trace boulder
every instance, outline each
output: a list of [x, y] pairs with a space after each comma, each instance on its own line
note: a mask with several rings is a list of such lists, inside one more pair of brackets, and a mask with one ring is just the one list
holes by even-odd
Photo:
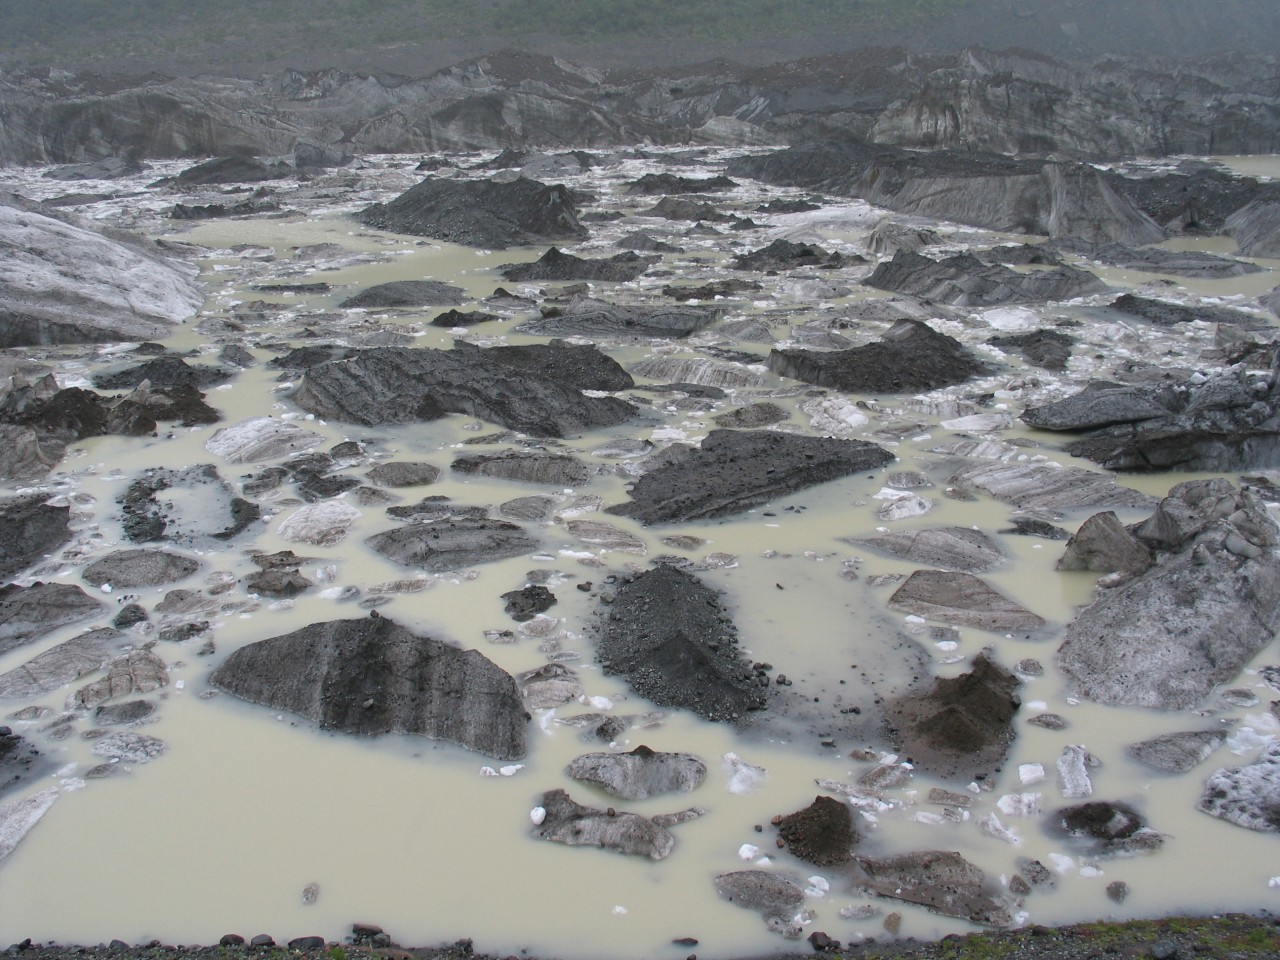
[[922, 321], [902, 320], [895, 323], [879, 341], [846, 350], [831, 351], [788, 349], [770, 351], [768, 367], [780, 375], [853, 393], [915, 393], [952, 385], [989, 372], [989, 368], [952, 337], [937, 332]]
[[361, 512], [351, 504], [338, 500], [326, 500], [304, 506], [287, 516], [277, 529], [277, 533], [284, 539], [291, 542], [307, 543], [319, 546], [328, 546], [340, 542], [346, 535], [351, 526], [361, 517]]
[[516, 679], [524, 704], [531, 709], [551, 709], [576, 701], [585, 694], [579, 675], [563, 663], [548, 663], [541, 667], [518, 674]]
[[873, 228], [864, 241], [868, 252], [875, 255], [891, 257], [901, 250], [917, 254], [923, 247], [938, 243], [940, 239], [939, 233], [931, 229], [920, 227], [913, 227], [887, 220], [881, 220]]
[[401, 308], [416, 308], [440, 306], [459, 306], [469, 298], [462, 288], [441, 282], [429, 280], [401, 280], [387, 282], [369, 287], [341, 302], [338, 307], [345, 309], [354, 308], [374, 309]]
[[916, 570], [891, 596], [887, 604], [892, 608], [946, 623], [1000, 632], [1019, 630], [1035, 630], [1045, 626], [1046, 621], [1001, 594], [978, 577], [962, 572], [939, 570]]
[[1063, 556], [1057, 561], [1057, 569], [1068, 571], [1090, 571], [1102, 573], [1115, 573], [1140, 574], [1150, 566], [1152, 559], [1150, 550], [1123, 526], [1114, 512], [1108, 511], [1089, 517], [1068, 541]]
[[69, 506], [53, 506], [47, 503], [48, 496], [37, 494], [0, 499], [0, 579], [8, 579], [68, 542], [71, 536]]
[[146, 700], [134, 700], [113, 704], [105, 704], [96, 708], [93, 717], [94, 724], [98, 726], [114, 726], [138, 723], [147, 719], [154, 715], [156, 708], [155, 704]]
[[102, 605], [75, 585], [37, 581], [26, 587], [11, 583], [0, 587], [0, 655], [61, 627], [97, 616], [105, 610]]
[[497, 759], [519, 759], [525, 755], [527, 717], [513, 678], [476, 651], [465, 651], [411, 631], [376, 613], [369, 618], [315, 623], [288, 634], [249, 644], [233, 652], [210, 676], [210, 684], [245, 700], [301, 716], [326, 729], [361, 735], [409, 734], [447, 740]]
[[235, 155], [215, 157], [185, 169], [172, 179], [173, 184], [186, 187], [248, 183], [279, 179], [293, 178], [295, 171], [288, 164], [277, 161], [267, 162], [251, 156]]
[[59, 790], [55, 787], [51, 787], [30, 796], [0, 805], [0, 863], [12, 853], [16, 846], [39, 821], [58, 798]]
[[205, 450], [234, 464], [253, 463], [277, 459], [313, 448], [324, 441], [322, 436], [292, 421], [277, 420], [273, 417], [258, 417], [244, 420], [235, 425], [220, 429], [205, 443]]
[[147, 693], [168, 685], [169, 679], [166, 663], [150, 650], [138, 649], [131, 651], [107, 664], [105, 676], [82, 687], [69, 697], [67, 705], [69, 709], [84, 710], [93, 709], [107, 701], [135, 693]]
[[619, 366], [592, 347], [556, 344], [533, 347], [500, 347], [485, 349], [459, 343], [450, 351], [389, 347], [366, 350], [349, 359], [310, 367], [292, 400], [303, 408], [323, 418], [367, 425], [429, 421], [457, 412], [539, 437], [563, 437], [621, 423], [635, 413], [632, 405], [614, 397], [588, 397], [581, 391], [625, 389], [633, 384]]
[[1107, 475], [1080, 468], [1047, 464], [1004, 463], [1000, 462], [964, 467], [949, 478], [949, 483], [959, 490], [971, 489], [982, 492], [1024, 510], [1067, 510], [1084, 507], [1148, 508], [1154, 505], [1154, 499], [1148, 495], [1120, 485]]
[[82, 578], [88, 583], [96, 587], [109, 586], [114, 589], [132, 589], [173, 583], [185, 579], [200, 569], [200, 562], [192, 558], [153, 549], [116, 551], [101, 558], [90, 565], [83, 571]]
[[1111, 470], [1165, 470], [1222, 472], [1280, 467], [1280, 379], [1275, 370], [1261, 378], [1241, 366], [1213, 376], [1170, 385], [1131, 387], [1094, 382], [1078, 395], [1024, 411], [1023, 418], [1030, 425], [1054, 430], [1087, 431], [1084, 437], [1065, 445], [1068, 453], [1088, 458]]
[[585, 483], [590, 479], [591, 473], [586, 463], [568, 454], [541, 453], [529, 451], [506, 451], [502, 453], [458, 457], [451, 463], [451, 469], [459, 473], [523, 482], [551, 484], [562, 487], [574, 487]]
[[0, 480], [33, 481], [45, 477], [51, 469], [62, 460], [66, 444], [52, 437], [43, 436], [34, 429], [0, 422], [0, 447], [9, 452], [0, 465]]
[[675, 838], [666, 827], [651, 819], [636, 814], [619, 811], [594, 809], [575, 803], [562, 788], [545, 792], [539, 803], [544, 818], [534, 828], [533, 835], [539, 838], [572, 846], [590, 846], [616, 851], [620, 853], [647, 857], [652, 860], [662, 860], [670, 854], [675, 844]]
[[737, 431], [714, 429], [697, 448], [685, 447], [669, 452], [668, 462], [645, 473], [630, 489], [630, 502], [607, 507], [606, 512], [635, 518], [646, 525], [712, 518], [740, 513], [775, 498], [847, 475], [875, 470], [892, 461], [893, 455], [879, 446], [867, 442], [799, 436], [772, 431]]
[[1258, 272], [1264, 268], [1256, 264], [1200, 251], [1181, 251], [1155, 247], [1134, 247], [1116, 243], [1094, 244], [1078, 240], [1065, 239], [1051, 242], [1051, 249], [1068, 252], [1112, 267], [1193, 278], [1222, 279]]
[[643, 538], [601, 521], [586, 519], [570, 519], [565, 522], [565, 528], [575, 539], [604, 551], [612, 550], [641, 555], [647, 554], [647, 546]]
[[543, 308], [541, 317], [524, 321], [516, 328], [519, 332], [542, 336], [574, 336], [596, 338], [682, 338], [713, 325], [723, 313], [719, 308], [698, 306], [653, 305], [618, 305], [575, 294], [567, 305]]
[[1018, 272], [999, 264], [985, 263], [968, 254], [958, 254], [939, 261], [900, 249], [890, 261], [880, 263], [864, 283], [871, 287], [949, 305], [979, 307], [1067, 300], [1099, 293], [1108, 289], [1103, 282], [1087, 271], [1064, 266], [1048, 270]]
[[988, 344], [1007, 350], [1012, 349], [1018, 351], [1029, 364], [1053, 371], [1064, 371], [1071, 356], [1071, 347], [1075, 341], [1070, 336], [1054, 330], [1039, 330], [1026, 333], [997, 336], [988, 339]]
[[1275, 555], [1277, 530], [1248, 492], [1222, 498], [1215, 493], [1231, 486], [1224, 481], [1200, 481], [1177, 485], [1153, 520], [1135, 528], [1135, 534], [1157, 553], [1157, 563], [1142, 574], [1098, 595], [1070, 624], [1058, 653], [1058, 665], [1083, 697], [1105, 703], [1167, 709], [1191, 708], [1201, 703], [1217, 684], [1230, 682], [1256, 653], [1270, 643], [1280, 622], [1280, 560]]
[[456, 309], [450, 309], [439, 314], [430, 321], [431, 326], [447, 328], [462, 327], [468, 327], [500, 319], [498, 315], [477, 311], [460, 311]]
[[746, 295], [756, 293], [764, 289], [759, 282], [734, 277], [709, 281], [696, 286], [682, 285], [667, 285], [662, 288], [662, 295], [683, 302], [694, 300], [712, 300], [728, 298], [742, 298]]
[[627, 282], [635, 280], [660, 258], [656, 257], [643, 257], [631, 250], [603, 259], [581, 258], [564, 252], [553, 246], [537, 260], [529, 263], [509, 264], [499, 268], [504, 279], [510, 282], [545, 281], [584, 281]]
[[717, 875], [714, 881], [717, 891], [722, 898], [746, 909], [759, 913], [766, 918], [775, 917], [789, 921], [798, 913], [805, 899], [804, 887], [787, 877], [761, 870], [742, 870]]
[[1227, 739], [1227, 730], [1218, 729], [1213, 730], [1188, 731], [1166, 734], [1126, 746], [1126, 753], [1151, 768], [1171, 773], [1185, 773], [1203, 761]]
[[367, 476], [373, 483], [393, 488], [426, 485], [433, 483], [439, 478], [440, 469], [426, 462], [408, 461], [392, 461], [379, 464], [369, 470]]
[[983, 652], [974, 658], [971, 671], [950, 679], [936, 679], [929, 689], [903, 695], [888, 705], [887, 714], [895, 745], [921, 769], [947, 777], [966, 777], [985, 776], [999, 769], [1015, 736], [1012, 721], [1021, 704], [1017, 691], [1021, 681]]
[[870, 538], [842, 538], [842, 542], [863, 547], [888, 556], [897, 557], [911, 562], [971, 573], [985, 572], [1005, 563], [1006, 557], [998, 542], [983, 532], [966, 527], [943, 527], [918, 530], [897, 531]]
[[357, 217], [367, 225], [394, 232], [427, 237], [471, 246], [498, 249], [555, 241], [584, 239], [588, 232], [579, 224], [571, 192], [562, 185], [548, 186], [533, 180], [521, 178], [509, 182], [426, 179], [386, 204], [375, 204], [363, 210]]
[[379, 553], [400, 564], [430, 572], [447, 572], [478, 564], [534, 552], [538, 546], [538, 541], [525, 533], [522, 527], [508, 522], [468, 516], [455, 516], [430, 522], [420, 522], [386, 531], [367, 538], [366, 543]]
[[1050, 818], [1055, 829], [1078, 841], [1091, 856], [1122, 856], [1154, 849], [1163, 844], [1163, 836], [1147, 826], [1141, 815], [1127, 804], [1116, 802], [1094, 801], [1056, 811]]
[[749, 712], [766, 707], [766, 694], [760, 678], [737, 650], [736, 630], [717, 593], [691, 574], [665, 563], [621, 581], [611, 602], [602, 610], [596, 625], [596, 654], [606, 673], [624, 676], [631, 688], [659, 706], [681, 707], [711, 721], [738, 721]]
[[95, 741], [92, 751], [94, 755], [108, 758], [115, 761], [133, 764], [143, 764], [151, 762], [163, 755], [167, 750], [167, 744], [158, 738], [131, 732], [118, 732], [102, 737]]
[[793, 855], [800, 859], [818, 866], [833, 866], [846, 863], [853, 858], [853, 848], [861, 839], [853, 823], [851, 806], [844, 802], [820, 794], [809, 807], [774, 819], [780, 843]]
[[1250, 329], [1264, 329], [1268, 326], [1265, 320], [1253, 314], [1229, 307], [1200, 304], [1192, 306], [1126, 293], [1118, 297], [1109, 305], [1110, 309], [1160, 327], [1172, 327], [1178, 324], [1196, 322], [1211, 323]]
[[195, 280], [195, 268], [165, 258], [152, 243], [118, 232], [109, 237], [89, 224], [54, 218], [51, 211], [15, 198], [0, 197], [0, 347], [161, 339], [168, 335], [173, 325], [194, 315], [205, 299]]
[[540, 584], [532, 584], [516, 591], [510, 591], [501, 595], [500, 599], [504, 601], [504, 612], [516, 622], [526, 622], [555, 605], [557, 600], [548, 588]]
[[232, 371], [223, 368], [204, 365], [192, 366], [178, 356], [166, 355], [108, 374], [98, 374], [93, 377], [93, 383], [98, 389], [109, 390], [132, 389], [147, 381], [154, 387], [191, 387], [201, 390], [224, 383], [234, 375]]
[[765, 273], [772, 271], [783, 273], [802, 267], [840, 268], [848, 262], [860, 262], [862, 258], [847, 258], [837, 253], [827, 251], [817, 245], [800, 243], [780, 238], [761, 249], [738, 255], [729, 264], [734, 269]]
[[122, 635], [114, 629], [100, 628], [63, 642], [39, 654], [23, 665], [0, 675], [0, 698], [31, 698], [56, 689], [100, 668], [110, 659], [112, 648]]
[[1248, 829], [1264, 832], [1280, 832], [1280, 742], [1271, 741], [1262, 751], [1253, 763], [1240, 767], [1219, 769], [1209, 777], [1197, 806], [1199, 810]]
[[962, 857], [958, 852], [922, 851], [879, 859], [856, 857], [855, 886], [877, 895], [920, 905], [936, 913], [985, 925], [1004, 926], [1014, 922], [1009, 910], [1001, 904], [982, 870]]
[[733, 409], [712, 419], [718, 427], [742, 430], [768, 426], [785, 421], [791, 416], [787, 411], [775, 403], [765, 401]]
[[1280, 199], [1257, 199], [1229, 216], [1224, 225], [1224, 231], [1236, 241], [1240, 254], [1251, 257], [1280, 258]]
[[576, 781], [594, 785], [611, 795], [627, 800], [641, 800], [669, 792], [691, 792], [703, 783], [707, 772], [706, 765], [698, 758], [688, 754], [658, 752], [642, 745], [627, 753], [597, 753], [578, 756], [566, 767], [565, 774]]

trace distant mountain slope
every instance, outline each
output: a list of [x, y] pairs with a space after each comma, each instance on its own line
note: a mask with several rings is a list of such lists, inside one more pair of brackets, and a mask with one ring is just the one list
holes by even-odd
[[416, 75], [511, 44], [597, 66], [645, 66], [725, 56], [746, 62], [772, 62], [870, 45], [903, 46], [916, 51], [953, 52], [967, 46], [1018, 47], [1082, 61], [1109, 54], [1191, 57], [1224, 52], [1271, 53], [1280, 30], [1280, 3], [1270, 0], [769, 0], [415, 0], [219, 0], [203, 4], [182, 0], [15, 0], [0, 4], [0, 66], [181, 74], [211, 73], [253, 76], [285, 67], [388, 71]]

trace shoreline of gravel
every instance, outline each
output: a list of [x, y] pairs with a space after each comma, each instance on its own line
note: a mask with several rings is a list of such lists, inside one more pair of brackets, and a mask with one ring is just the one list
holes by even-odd
[[[1255, 914], [1226, 913], [1200, 917], [1180, 916], [1120, 922], [1087, 922], [1052, 928], [1037, 925], [1013, 930], [977, 932], [924, 942], [909, 938], [844, 945], [817, 934], [793, 949], [742, 960], [792, 960], [817, 954], [856, 960], [1001, 960], [1101, 960], [1114, 957], [1165, 960], [1244, 960], [1280, 957], [1280, 918], [1266, 911]], [[154, 941], [144, 945], [130, 945], [118, 940], [92, 946], [33, 943], [29, 940], [9, 946], [3, 954], [30, 960], [72, 960], [85, 957], [128, 958], [135, 960], [517, 960], [477, 951], [470, 939], [434, 947], [402, 947], [376, 926], [356, 925], [346, 942], [326, 941], [318, 937], [300, 937], [282, 945], [263, 935], [249, 940], [232, 933], [216, 945], [169, 945]], [[696, 960], [697, 942], [673, 943], [673, 954], [687, 950], [686, 960]], [[607, 944], [595, 955], [609, 957]]]

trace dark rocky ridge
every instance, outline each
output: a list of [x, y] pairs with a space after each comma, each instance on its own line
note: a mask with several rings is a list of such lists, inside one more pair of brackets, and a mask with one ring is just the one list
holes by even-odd
[[624, 422], [635, 409], [620, 398], [584, 396], [583, 389], [616, 390], [632, 386], [631, 380], [616, 363], [592, 347], [553, 345], [482, 349], [460, 342], [450, 351], [388, 347], [357, 352], [354, 356], [309, 367], [293, 399], [300, 407], [326, 418], [367, 425], [435, 420], [451, 412], [474, 416], [536, 436], [562, 437]]
[[[766, 431], [740, 431], [714, 429], [697, 448], [682, 448], [665, 464], [643, 475], [632, 487], [629, 502], [608, 507], [606, 512], [636, 518], [646, 525], [726, 516], [744, 511], [776, 497], [851, 474], [877, 469], [892, 461], [893, 455], [877, 445], [865, 442], [798, 436]], [[707, 476], [716, 476], [717, 484], [706, 484]]]
[[205, 77], [129, 80], [37, 75], [0, 76], [0, 94], [10, 119], [0, 137], [0, 159], [12, 162], [73, 162], [133, 152], [151, 157], [244, 155], [293, 156], [300, 145], [317, 143], [352, 154], [545, 146], [593, 147], [653, 142], [794, 142], [851, 133], [899, 146], [1106, 157], [1129, 155], [1265, 153], [1277, 150], [1277, 95], [1269, 82], [1276, 72], [1275, 56], [1228, 56], [1159, 64], [1115, 57], [1094, 65], [1074, 65], [1032, 53], [971, 49], [959, 54], [923, 57], [903, 50], [866, 49], [785, 64], [751, 68], [719, 63], [609, 74], [538, 55], [499, 52], [414, 79], [329, 70], [278, 72], [256, 81]]

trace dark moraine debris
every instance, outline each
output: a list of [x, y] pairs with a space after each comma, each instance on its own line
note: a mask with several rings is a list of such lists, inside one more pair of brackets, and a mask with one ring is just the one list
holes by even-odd
[[42, 479], [63, 458], [66, 444], [51, 437], [43, 437], [35, 430], [10, 424], [0, 423], [0, 447], [7, 451], [6, 459], [0, 461], [0, 479], [25, 481]]
[[576, 758], [566, 767], [565, 774], [579, 782], [591, 784], [614, 796], [629, 800], [637, 800], [672, 792], [691, 792], [701, 785], [707, 774], [706, 765], [698, 758], [688, 754], [655, 751], [643, 744], [629, 752], [621, 753], [610, 752], [586, 754]]
[[630, 250], [605, 259], [580, 258], [551, 246], [541, 258], [530, 263], [510, 264], [501, 267], [501, 276], [509, 282], [540, 281], [589, 281], [622, 282], [634, 280], [661, 258], [655, 257], [643, 257]]
[[780, 238], [761, 249], [736, 256], [730, 264], [733, 269], [766, 272], [770, 271], [783, 272], [803, 267], [817, 267], [833, 269], [852, 263], [866, 262], [861, 258], [849, 258], [835, 252], [831, 252], [813, 244], [799, 243]]
[[845, 803], [827, 796], [818, 795], [809, 807], [775, 819], [779, 837], [790, 853], [802, 860], [820, 866], [831, 866], [845, 863], [852, 859], [853, 849], [860, 839], [852, 818], [852, 809]]
[[520, 759], [526, 754], [527, 716], [513, 678], [476, 651], [459, 649], [409, 630], [375, 613], [369, 618], [315, 623], [294, 632], [247, 645], [231, 654], [210, 676], [211, 684], [245, 700], [296, 714], [318, 723], [321, 728], [360, 735], [411, 734], [447, 740], [497, 759]]
[[1037, 630], [1046, 623], [1042, 618], [1001, 594], [981, 579], [968, 573], [943, 570], [916, 570], [895, 592], [888, 602], [889, 607], [949, 624], [1002, 632], [1013, 630]]
[[638, 231], [623, 237], [617, 242], [616, 246], [641, 253], [684, 253], [684, 248], [678, 246], [656, 238], [642, 231]]
[[724, 312], [719, 308], [706, 306], [646, 305], [620, 305], [578, 295], [565, 305], [543, 306], [540, 317], [525, 321], [516, 328], [518, 332], [544, 336], [567, 336], [627, 338], [681, 338], [713, 325]]
[[428, 280], [402, 280], [379, 284], [368, 288], [348, 298], [339, 304], [339, 308], [362, 308], [371, 309], [394, 308], [416, 308], [434, 306], [459, 306], [467, 300], [467, 294], [462, 288], [438, 281]]
[[998, 664], [985, 651], [974, 658], [972, 670], [950, 679], [937, 679], [928, 690], [907, 694], [888, 705], [886, 711], [894, 742], [919, 768], [947, 778], [984, 776], [999, 769], [1015, 736], [1012, 721], [1022, 702], [1017, 692], [1020, 682], [1015, 675]]
[[1260, 298], [1261, 304], [1269, 310], [1275, 316], [1280, 318], [1280, 286], [1278, 286], [1269, 293]]
[[496, 347], [489, 350], [458, 342], [451, 351], [390, 347], [365, 350], [350, 358], [309, 368], [293, 398], [300, 407], [328, 419], [368, 425], [430, 421], [454, 412], [476, 417], [538, 437], [564, 437], [622, 423], [635, 413], [633, 405], [614, 397], [585, 397], [583, 390], [617, 390], [634, 384], [620, 366], [591, 346], [544, 345], [539, 349], [527, 347]]
[[471, 246], [499, 249], [555, 241], [586, 239], [587, 230], [579, 223], [571, 191], [561, 185], [549, 186], [529, 179], [522, 178], [509, 182], [481, 181], [425, 180], [389, 202], [369, 206], [357, 216], [366, 225], [395, 232], [428, 237]]
[[171, 179], [173, 183], [180, 186], [197, 186], [250, 183], [276, 179], [293, 178], [296, 171], [289, 165], [279, 161], [267, 162], [251, 156], [234, 155], [209, 159], [184, 170]]
[[858, 872], [854, 878], [855, 886], [878, 895], [921, 905], [936, 913], [987, 925], [1003, 926], [1012, 923], [1013, 919], [1008, 909], [997, 900], [994, 889], [981, 869], [964, 859], [958, 852], [938, 851], [922, 851], [880, 859], [856, 857]]
[[987, 342], [1002, 349], [1012, 349], [1018, 351], [1028, 363], [1048, 370], [1063, 371], [1071, 355], [1071, 348], [1075, 340], [1069, 336], [1055, 330], [1039, 330], [1026, 333], [991, 337]]
[[925, 391], [956, 384], [990, 372], [988, 367], [950, 336], [937, 332], [920, 320], [899, 320], [876, 342], [845, 350], [829, 351], [789, 349], [771, 351], [767, 361], [769, 368], [778, 374], [818, 385], [856, 393], [888, 393]]
[[553, 484], [559, 486], [578, 486], [590, 480], [591, 472], [586, 463], [568, 454], [541, 453], [530, 451], [505, 451], [501, 453], [457, 457], [452, 463], [451, 470], [461, 473], [525, 482]]
[[446, 517], [428, 522], [417, 522], [368, 537], [366, 541], [376, 551], [402, 565], [432, 572], [446, 572], [478, 564], [534, 552], [539, 541], [525, 533], [523, 527], [503, 521], [463, 515]]
[[919, 530], [892, 531], [879, 536], [866, 538], [842, 538], [844, 542], [869, 549], [882, 554], [901, 558], [916, 563], [973, 573], [987, 571], [1003, 563], [1006, 557], [998, 542], [986, 533], [966, 527], [952, 526]]
[[636, 195], [647, 195], [716, 192], [732, 189], [739, 185], [733, 180], [723, 175], [706, 178], [691, 178], [668, 173], [649, 173], [623, 185], [626, 193]]
[[606, 512], [640, 520], [645, 525], [720, 517], [739, 513], [778, 497], [845, 476], [881, 468], [895, 459], [889, 451], [869, 442], [800, 436], [772, 431], [741, 431], [714, 429], [698, 447], [671, 448], [665, 463], [640, 477], [630, 490], [631, 501], [606, 507]]
[[[134, 543], [166, 541], [185, 546], [204, 549], [235, 539], [261, 518], [261, 510], [258, 505], [237, 495], [212, 465], [198, 465], [184, 469], [148, 468], [131, 484], [119, 500], [125, 536]], [[175, 491], [177, 495], [164, 495], [166, 491]]]
[[657, 705], [685, 708], [708, 720], [732, 722], [766, 706], [766, 695], [760, 678], [737, 650], [736, 630], [717, 593], [693, 575], [664, 563], [620, 582], [612, 603], [603, 609], [597, 627], [597, 656], [607, 673], [623, 675], [634, 690]]
[[1252, 329], [1260, 329], [1268, 326], [1264, 318], [1254, 316], [1248, 313], [1230, 308], [1210, 305], [1198, 305], [1194, 307], [1126, 293], [1121, 295], [1109, 305], [1111, 309], [1162, 327], [1169, 327], [1180, 323], [1201, 322], [1239, 326]]
[[557, 603], [557, 598], [547, 587], [540, 584], [532, 584], [520, 589], [502, 594], [500, 598], [504, 601], [504, 612], [517, 622], [526, 622], [549, 609]]
[[75, 585], [37, 581], [26, 587], [11, 583], [0, 588], [0, 655], [63, 626], [95, 617], [104, 611], [104, 606]]
[[1094, 801], [1062, 809], [1053, 814], [1050, 820], [1056, 830], [1084, 844], [1090, 855], [1099, 856], [1116, 856], [1151, 850], [1160, 846], [1163, 841], [1162, 835], [1147, 826], [1142, 816], [1130, 806], [1121, 802]]
[[1022, 273], [998, 264], [985, 263], [968, 254], [960, 254], [939, 261], [901, 249], [890, 261], [880, 263], [864, 283], [872, 287], [950, 305], [978, 307], [1066, 300], [1096, 294], [1107, 290], [1106, 284], [1091, 273], [1066, 266]]
[[477, 311], [462, 311], [451, 309], [441, 313], [430, 321], [430, 325], [443, 328], [468, 327], [500, 319], [498, 315]]
[[1060, 670], [1075, 683], [1079, 695], [1102, 703], [1164, 709], [1185, 709], [1198, 706], [1219, 684], [1231, 682], [1248, 662], [1272, 641], [1280, 622], [1280, 560], [1275, 554], [1280, 538], [1264, 507], [1253, 495], [1219, 479], [1187, 482], [1174, 487], [1149, 519], [1131, 530], [1153, 552], [1156, 562], [1144, 573], [1102, 593], [1069, 624], [1057, 657]]
[[1260, 377], [1242, 366], [1228, 369], [1213, 377], [1166, 385], [1130, 386], [1094, 381], [1072, 397], [1025, 410], [1021, 418], [1032, 427], [1060, 431], [1087, 431], [1085, 436], [1066, 445], [1067, 451], [1113, 470], [1169, 470], [1222, 472], [1280, 467], [1280, 378], [1275, 371]]
[[48, 497], [43, 493], [0, 499], [0, 579], [8, 579], [67, 542], [71, 538], [69, 506], [54, 506], [47, 503]]
[[93, 378], [94, 385], [100, 389], [109, 390], [130, 389], [136, 387], [145, 380], [150, 382], [153, 387], [173, 387], [184, 386], [202, 390], [225, 382], [233, 376], [233, 372], [224, 368], [203, 365], [193, 366], [178, 356], [166, 355], [111, 374], [100, 374]]
[[739, 297], [745, 294], [760, 292], [763, 288], [759, 282], [732, 277], [724, 279], [709, 281], [696, 286], [668, 285], [663, 287], [662, 295], [681, 301], [698, 300], [713, 300], [718, 298]]

